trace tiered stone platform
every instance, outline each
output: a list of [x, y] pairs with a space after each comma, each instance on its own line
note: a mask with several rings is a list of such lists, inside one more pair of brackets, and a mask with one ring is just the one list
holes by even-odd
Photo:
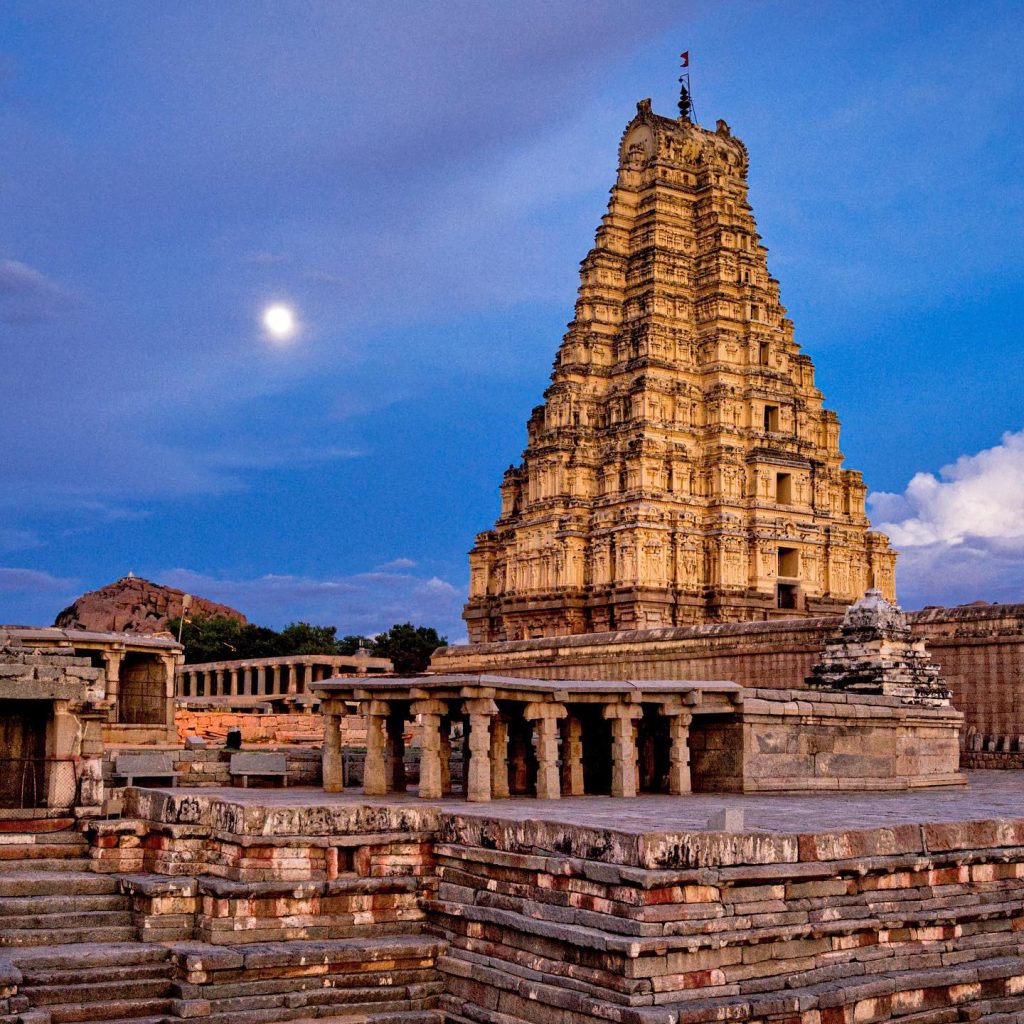
[[[93, 876], [116, 878], [142, 942], [109, 946], [114, 960], [140, 975], [138, 995], [165, 1019], [198, 1016], [223, 1024], [319, 1019], [382, 1024], [598, 1024], [708, 1024], [725, 1020], [753, 1024], [947, 1024], [959, 1021], [1007, 1024], [1024, 1020], [1024, 776], [975, 771], [969, 788], [893, 793], [583, 797], [557, 800], [511, 799], [476, 806], [457, 799], [422, 801], [412, 794], [376, 798], [314, 790], [128, 790], [124, 820], [93, 823], [90, 834]], [[47, 1024], [32, 992], [49, 999], [46, 976], [60, 977], [52, 943], [44, 950], [0, 951], [19, 958], [32, 983], [10, 994], [24, 1021]], [[99, 971], [96, 948], [64, 946], [81, 962], [80, 977]], [[93, 1018], [81, 1010], [51, 1013], [54, 1024], [119, 1016], [105, 1004]]]

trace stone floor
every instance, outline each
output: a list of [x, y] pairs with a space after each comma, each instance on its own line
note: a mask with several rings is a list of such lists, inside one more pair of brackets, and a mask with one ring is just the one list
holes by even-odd
[[[529, 819], [614, 829], [627, 832], [700, 831], [707, 828], [709, 817], [724, 808], [738, 808], [744, 811], [744, 829], [783, 832], [815, 832], [903, 824], [1024, 817], [1024, 772], [980, 770], [967, 772], [970, 786], [894, 793], [854, 792], [832, 794], [756, 795], [701, 794], [678, 797], [649, 794], [630, 800], [593, 796], [548, 800], [521, 798], [474, 805], [458, 798], [428, 802], [451, 812], [493, 818]], [[413, 804], [424, 806], [413, 794], [366, 797], [357, 789], [334, 795], [312, 788], [263, 789], [213, 788], [190, 791], [252, 805], [310, 806], [352, 804], [389, 805]]]

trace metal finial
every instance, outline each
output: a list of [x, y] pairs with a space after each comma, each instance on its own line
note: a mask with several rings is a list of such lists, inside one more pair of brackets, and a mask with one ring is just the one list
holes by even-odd
[[691, 121], [693, 117], [693, 107], [691, 94], [689, 69], [690, 63], [688, 49], [680, 54], [680, 67], [683, 73], [679, 77], [680, 88], [679, 109], [680, 120]]

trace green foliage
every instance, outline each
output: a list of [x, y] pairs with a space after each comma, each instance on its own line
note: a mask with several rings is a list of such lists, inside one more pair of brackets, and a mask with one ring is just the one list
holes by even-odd
[[334, 654], [339, 653], [336, 627], [318, 626], [303, 622], [289, 624], [278, 636], [283, 649], [281, 653], [286, 654]]
[[339, 654], [348, 655], [355, 654], [360, 648], [364, 648], [371, 652], [374, 645], [374, 641], [372, 637], [368, 637], [357, 635], [347, 635], [337, 642]]
[[409, 622], [402, 624], [396, 624], [373, 639], [371, 654], [376, 657], [391, 658], [395, 672], [400, 674], [422, 672], [428, 667], [432, 653], [439, 647], [447, 644], [447, 638], [440, 636], [433, 627], [415, 627]]
[[[371, 656], [390, 658], [399, 674], [425, 671], [434, 650], [446, 644], [447, 640], [430, 627], [415, 627], [411, 623], [397, 624], [374, 638], [348, 634], [339, 640], [336, 627], [318, 626], [303, 622], [292, 623], [280, 632], [253, 624], [242, 625], [234, 619], [220, 616], [198, 616], [186, 621], [182, 633], [186, 663], [191, 663], [310, 654], [353, 654], [361, 647], [368, 648]], [[167, 627], [175, 637], [178, 633], [179, 619], [171, 619]]]

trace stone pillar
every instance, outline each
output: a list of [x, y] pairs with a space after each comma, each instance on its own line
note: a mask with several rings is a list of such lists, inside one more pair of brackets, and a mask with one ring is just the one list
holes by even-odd
[[490, 800], [492, 796], [491, 740], [490, 727], [498, 711], [496, 703], [492, 699], [480, 698], [464, 700], [463, 707], [468, 720], [469, 732], [466, 742], [468, 757], [464, 766], [465, 778], [465, 793], [468, 801], [485, 802]]
[[561, 704], [541, 702], [534, 702], [527, 705], [524, 711], [524, 718], [535, 723], [534, 727], [537, 731], [536, 751], [538, 763], [537, 772], [536, 793], [537, 799], [559, 799], [561, 794], [558, 765], [558, 722], [568, 714], [566, 708]]
[[388, 788], [386, 757], [386, 719], [390, 712], [389, 706], [386, 702], [370, 700], [364, 701], [362, 706], [366, 725], [366, 753], [364, 765], [364, 773], [363, 790], [365, 795], [379, 796], [386, 795]]
[[451, 770], [451, 759], [452, 753], [451, 732], [452, 724], [450, 715], [445, 715], [442, 719], [440, 725], [441, 787], [443, 796], [450, 795], [452, 791]]
[[615, 797], [636, 797], [638, 787], [637, 776], [636, 722], [642, 715], [642, 706], [633, 704], [610, 704], [603, 707], [603, 716], [611, 722], [612, 732], [612, 772], [611, 795]]
[[405, 719], [404, 712], [393, 709], [386, 722], [387, 746], [387, 775], [391, 790], [398, 792], [405, 792], [407, 787], [405, 768], [405, 746], [404, 739]]
[[566, 796], [584, 796], [582, 724], [578, 716], [569, 713], [562, 723], [562, 760], [561, 779], [562, 793]]
[[221, 696], [225, 694], [225, 687], [224, 683], [225, 677], [225, 671], [221, 669], [215, 671], [215, 678], [212, 690], [211, 691], [211, 695], [216, 696]]
[[122, 656], [121, 652], [109, 651], [102, 654], [105, 671], [105, 684], [106, 696], [110, 704], [110, 709], [108, 713], [108, 721], [113, 723], [118, 721], [119, 686], [119, 678]]
[[70, 760], [79, 751], [75, 750], [79, 726], [77, 718], [71, 713], [68, 700], [53, 702], [53, 718], [50, 725], [49, 752], [53, 760], [47, 766], [46, 786], [47, 792], [47, 806], [51, 808], [69, 808], [74, 806], [77, 787]]
[[[79, 714], [83, 728], [81, 744], [81, 759], [79, 767], [78, 798], [78, 806], [97, 812], [102, 808], [104, 800], [104, 785], [102, 773], [103, 748], [102, 735], [102, 722], [105, 717], [105, 712], [93, 712]], [[62, 771], [71, 766], [61, 765], [54, 765]]]
[[297, 675], [296, 666], [293, 662], [287, 665], [287, 694], [295, 694], [297, 691]]
[[300, 693], [306, 693], [310, 692], [310, 685], [313, 679], [314, 666], [310, 663], [303, 665], [302, 684], [299, 690]]
[[329, 711], [325, 710], [323, 718], [324, 724], [324, 737], [322, 749], [322, 763], [323, 787], [326, 792], [341, 792], [344, 787], [342, 747], [341, 742], [341, 718], [332, 702]]
[[410, 713], [419, 717], [421, 728], [421, 751], [419, 797], [423, 799], [440, 799], [443, 794], [443, 785], [441, 757], [441, 723], [447, 709], [444, 702], [437, 700], [422, 700], [411, 703]]
[[229, 669], [229, 679], [228, 694], [231, 696], [237, 696], [240, 692], [239, 687], [241, 671], [236, 668]]
[[491, 794], [493, 799], [505, 799], [509, 797], [509, 778], [508, 749], [509, 729], [507, 720], [500, 714], [492, 718], [491, 733], [490, 766], [491, 770]]
[[255, 670], [256, 674], [256, 688], [258, 696], [264, 696], [267, 692], [267, 668], [264, 666], [257, 666]]
[[691, 793], [690, 756], [688, 741], [690, 724], [692, 720], [692, 713], [688, 710], [665, 709], [664, 713], [669, 719], [670, 747], [670, 762], [668, 782], [669, 794], [680, 795]]

